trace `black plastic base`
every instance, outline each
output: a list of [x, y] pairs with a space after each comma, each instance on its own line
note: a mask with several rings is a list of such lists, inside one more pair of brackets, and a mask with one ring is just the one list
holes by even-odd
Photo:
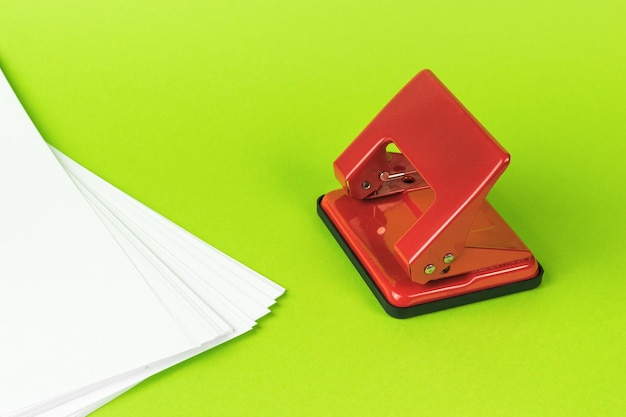
[[368, 272], [337, 229], [332, 221], [321, 206], [321, 202], [324, 196], [318, 198], [317, 209], [318, 214], [335, 238], [384, 309], [388, 314], [396, 318], [406, 318], [459, 306], [531, 289], [535, 288], [540, 285], [544, 271], [540, 264], [537, 276], [529, 279], [474, 292], [464, 294], [448, 298], [407, 307], [399, 307], [392, 304], [386, 299]]

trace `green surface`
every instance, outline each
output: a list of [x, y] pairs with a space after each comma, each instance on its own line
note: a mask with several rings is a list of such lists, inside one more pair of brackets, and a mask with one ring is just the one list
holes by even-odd
[[[215, 246], [283, 285], [289, 291], [256, 330], [146, 381], [96, 412], [94, 416], [420, 416], [626, 416], [625, 254], [624, 185], [626, 89], [626, 6], [620, 1], [429, 2], [371, 1], [270, 2], [266, 1], [1, 1], [0, 6], [0, 64], [45, 138], [73, 158]], [[512, 164], [490, 194], [490, 201], [530, 247], [546, 269], [540, 289], [402, 321], [387, 316], [315, 213], [317, 196], [338, 187], [332, 173], [332, 162], [387, 101], [421, 68], [431, 68], [512, 155]]]

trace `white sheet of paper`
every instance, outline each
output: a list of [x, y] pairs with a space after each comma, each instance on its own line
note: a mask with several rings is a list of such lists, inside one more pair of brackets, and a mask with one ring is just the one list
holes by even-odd
[[38, 415], [52, 417], [85, 415], [151, 375], [248, 331], [285, 289], [217, 250], [111, 185], [54, 149], [50, 152], [0, 72], [0, 201], [7, 202], [0, 205], [0, 327], [3, 337], [0, 347], [0, 417], [26, 417]]
[[[255, 323], [254, 321], [267, 312], [267, 307], [274, 303], [276, 298], [284, 292], [283, 288], [220, 252], [106, 182], [53, 148], [55, 155], [74, 180], [81, 185], [81, 189], [100, 201], [99, 210], [109, 210], [124, 220], [123, 224], [131, 231], [152, 244], [147, 246], [147, 250], [160, 255], [159, 259], [166, 260], [167, 267], [178, 271], [181, 285], [189, 285], [229, 323], [233, 326], [234, 332], [204, 345], [198, 349], [168, 359], [143, 372], [135, 373], [47, 412], [41, 416], [52, 417], [66, 415], [69, 410], [73, 411], [72, 415], [85, 415], [94, 408], [93, 403], [100, 404], [157, 372], [233, 338], [249, 330]], [[246, 299], [229, 291], [231, 297], [238, 299], [238, 304], [230, 301], [221, 294], [218, 286], [198, 287], [198, 281], [208, 284], [227, 279], [233, 287], [246, 286], [256, 288], [253, 303], [246, 303]], [[196, 262], [207, 266], [198, 270], [206, 272], [206, 267], [218, 267], [219, 274], [214, 270], [201, 276], [194, 270], [180, 263], [179, 257], [191, 256], [188, 251], [196, 256]], [[162, 247], [154, 248], [159, 243], [155, 236], [160, 237], [162, 242], [170, 242], [167, 250]], [[264, 303], [260, 313], [257, 303]], [[119, 202], [124, 201], [132, 204], [125, 206]]]
[[0, 390], [0, 415], [115, 376], [195, 347], [163, 307], [136, 269], [68, 177], [34, 127], [3, 76], [0, 80], [0, 260]]

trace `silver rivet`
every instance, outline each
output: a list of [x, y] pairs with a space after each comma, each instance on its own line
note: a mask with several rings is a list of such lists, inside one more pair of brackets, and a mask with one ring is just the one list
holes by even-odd
[[443, 262], [447, 264], [448, 264], [452, 263], [455, 259], [455, 256], [451, 253], [447, 253], [443, 258]]
[[424, 272], [425, 274], [429, 275], [435, 272], [436, 268], [435, 265], [431, 264], [430, 264], [425, 267]]
[[365, 190], [369, 190], [367, 189], [371, 188], [371, 184], [368, 181], [364, 181], [362, 184], [362, 188]]

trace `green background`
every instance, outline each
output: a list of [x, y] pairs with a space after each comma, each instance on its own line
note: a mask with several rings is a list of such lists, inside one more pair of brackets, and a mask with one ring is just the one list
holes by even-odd
[[[45, 139], [92, 170], [213, 245], [286, 287], [288, 292], [254, 331], [153, 377], [96, 412], [95, 416], [388, 416], [418, 415], [441, 416], [626, 416], [625, 251], [624, 190], [626, 146], [626, 8], [623, 1], [359, 1], [91, 1], [0, 1], [0, 64]], [[316, 197], [337, 187], [331, 163], [398, 90], [422, 68], [431, 68], [512, 155], [511, 165], [488, 198], [545, 266], [544, 284], [536, 290], [406, 320], [391, 319], [383, 311], [315, 213]]]

